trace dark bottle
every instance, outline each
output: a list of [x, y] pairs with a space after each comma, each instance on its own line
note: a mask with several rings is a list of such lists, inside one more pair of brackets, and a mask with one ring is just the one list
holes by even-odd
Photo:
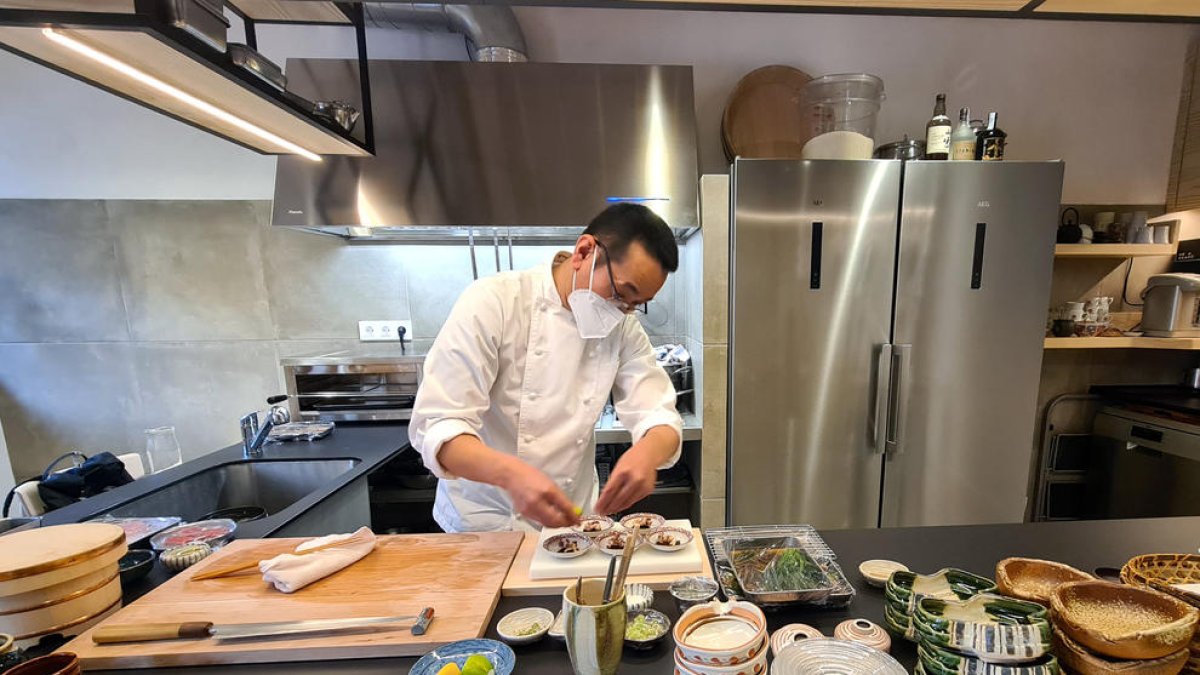
[[1007, 134], [997, 127], [997, 112], [989, 112], [987, 127], [979, 132], [975, 155], [976, 160], [991, 161], [998, 161], [1003, 160], [1005, 150]]
[[949, 158], [952, 132], [952, 122], [946, 114], [946, 99], [945, 94], [937, 94], [933, 117], [927, 122], [926, 150], [924, 158], [930, 160], [945, 160]]

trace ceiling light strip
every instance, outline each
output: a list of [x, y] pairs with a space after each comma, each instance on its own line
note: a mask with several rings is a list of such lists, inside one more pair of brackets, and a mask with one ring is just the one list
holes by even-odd
[[55, 42], [95, 61], [131, 79], [135, 80], [190, 106], [212, 117], [245, 131], [287, 151], [317, 162], [322, 161], [321, 156], [177, 88], [155, 77], [52, 28], [46, 27], [42, 31], [45, 36]]

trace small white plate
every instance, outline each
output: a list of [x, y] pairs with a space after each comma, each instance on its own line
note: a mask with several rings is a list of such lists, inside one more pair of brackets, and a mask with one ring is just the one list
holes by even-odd
[[561, 641], [565, 641], [565, 616], [564, 612], [560, 610], [556, 616], [552, 625], [548, 633], [550, 637]]
[[620, 521], [621, 526], [626, 530], [630, 530], [637, 529], [644, 532], [660, 527], [664, 524], [665, 520], [661, 515], [649, 513], [633, 513], [622, 517]]
[[[614, 522], [610, 517], [599, 515], [586, 515], [581, 517], [580, 523], [571, 527], [572, 531], [593, 538], [601, 537], [611, 531], [614, 526]], [[585, 529], [589, 527], [593, 527], [598, 529]]]
[[862, 575], [871, 586], [883, 588], [885, 586], [892, 573], [896, 571], [909, 571], [908, 567], [901, 563], [893, 561], [880, 559], [863, 561], [859, 566], [859, 570]]
[[551, 536], [541, 543], [543, 548], [550, 556], [562, 559], [575, 558], [588, 552], [593, 546], [592, 540], [581, 534], [570, 532]]
[[523, 645], [532, 643], [544, 637], [555, 622], [555, 616], [550, 610], [538, 607], [530, 607], [514, 611], [504, 616], [497, 624], [497, 632], [503, 641], [511, 645]]
[[[650, 531], [644, 538], [654, 549], [665, 552], [675, 552], [683, 549], [692, 543], [694, 537], [692, 532], [679, 527], [663, 526]], [[672, 543], [662, 543], [661, 539], [669, 539]]]
[[[612, 532], [601, 537], [596, 540], [596, 545], [605, 553], [613, 556], [622, 554], [626, 541], [625, 537], [630, 536], [635, 536], [635, 541], [634, 548], [635, 550], [644, 543], [641, 537], [636, 534], [627, 532]], [[609, 544], [615, 541], [620, 543], [614, 548], [610, 548]]]

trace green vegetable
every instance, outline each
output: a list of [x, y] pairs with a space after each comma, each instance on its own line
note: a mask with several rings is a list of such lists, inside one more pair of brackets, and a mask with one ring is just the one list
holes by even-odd
[[648, 620], [645, 615], [637, 615], [632, 621], [627, 624], [625, 635], [626, 639], [637, 641], [643, 641], [655, 638], [662, 632], [661, 627], [655, 622]]
[[536, 634], [542, 630], [542, 626], [536, 622], [526, 628], [517, 631], [517, 636], [528, 636]]

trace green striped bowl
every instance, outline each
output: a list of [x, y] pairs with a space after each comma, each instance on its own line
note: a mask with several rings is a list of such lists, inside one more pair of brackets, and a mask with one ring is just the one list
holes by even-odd
[[1049, 653], [1051, 646], [1051, 631], [1046, 609], [1039, 604], [982, 593], [965, 600], [944, 600], [926, 597], [920, 600], [913, 618], [913, 625], [921, 641], [962, 654], [974, 656], [993, 663], [1015, 663], [1036, 660]]
[[1050, 653], [1036, 660], [1024, 663], [991, 663], [972, 657], [956, 653], [926, 642], [918, 644], [918, 653], [921, 667], [927, 675], [1059, 675], [1061, 671], [1055, 657]]

